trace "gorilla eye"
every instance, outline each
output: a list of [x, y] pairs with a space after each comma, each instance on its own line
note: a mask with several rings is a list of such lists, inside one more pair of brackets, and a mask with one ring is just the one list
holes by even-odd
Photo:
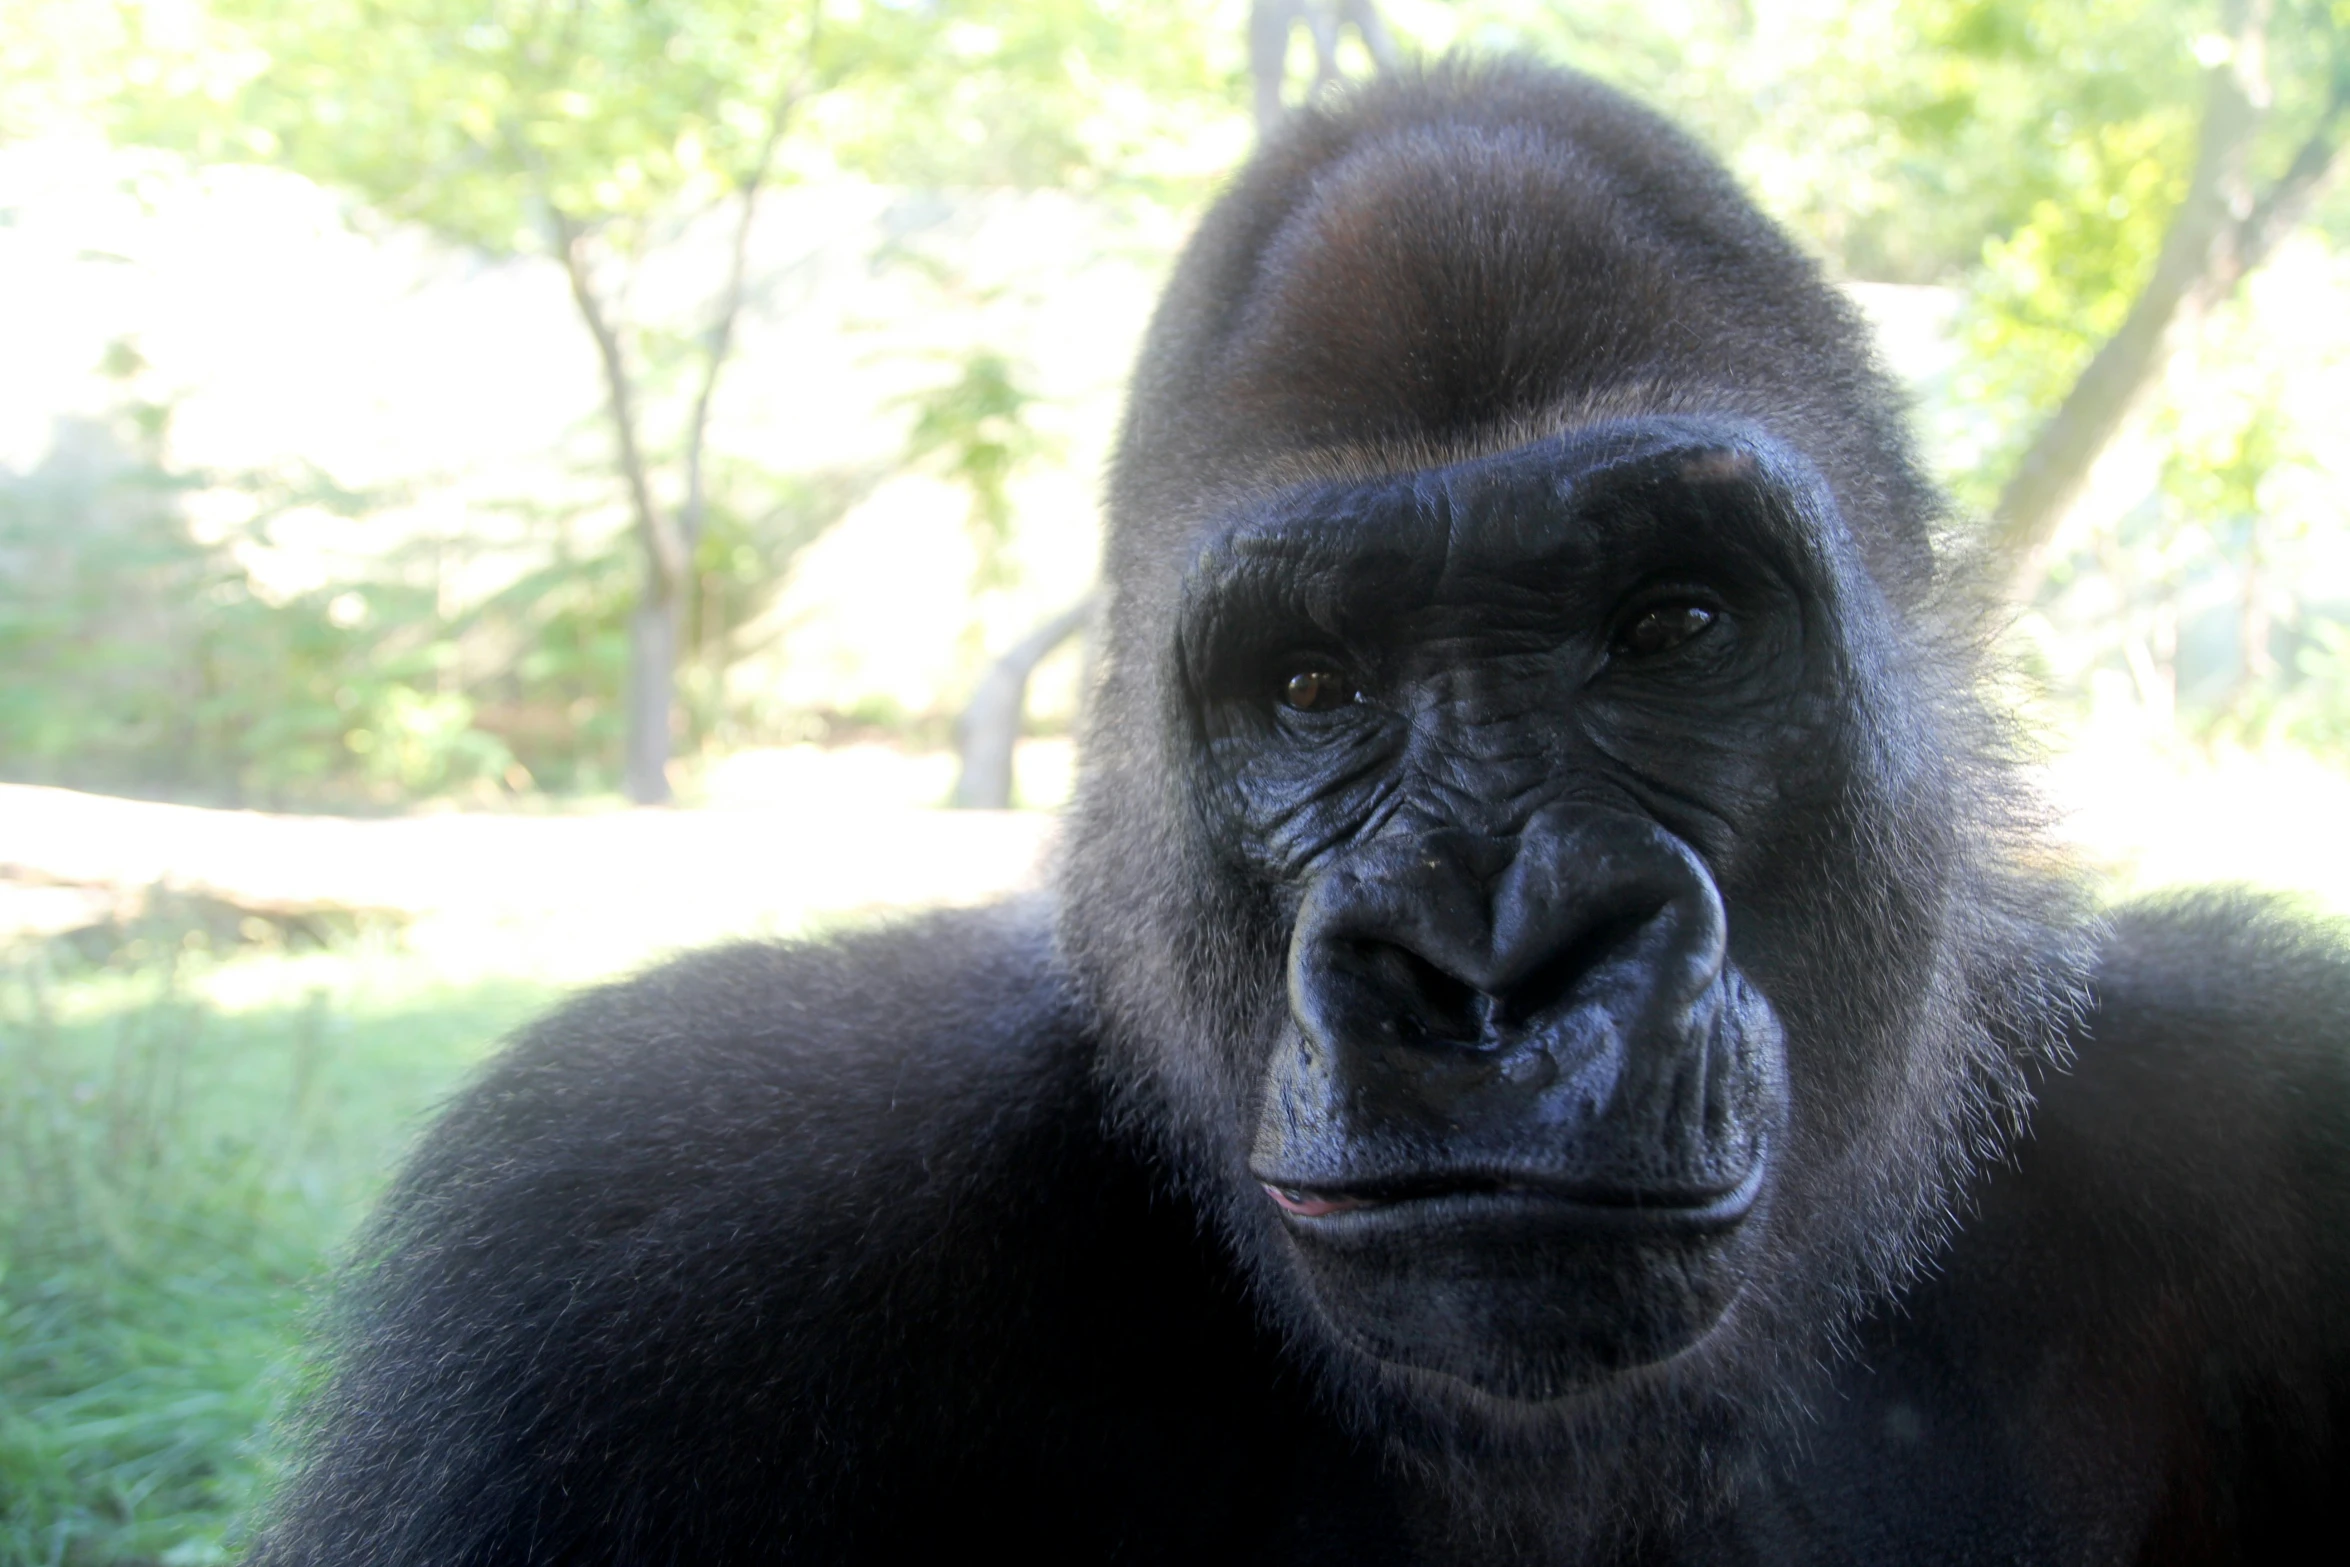
[[1652, 606], [1639, 612], [1620, 631], [1616, 640], [1616, 650], [1637, 657], [1653, 656], [1670, 651], [1688, 642], [1709, 628], [1717, 618], [1715, 612], [1695, 603], [1675, 602]]
[[1334, 668], [1318, 665], [1298, 669], [1289, 675], [1282, 689], [1281, 699], [1284, 705], [1298, 711], [1316, 712], [1327, 711], [1356, 700], [1356, 693], [1351, 682]]

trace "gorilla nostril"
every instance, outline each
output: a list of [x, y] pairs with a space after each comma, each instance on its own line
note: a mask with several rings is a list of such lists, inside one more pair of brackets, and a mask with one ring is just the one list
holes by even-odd
[[1505, 1025], [1522, 1025], [1560, 1008], [1589, 974], [1606, 962], [1610, 956], [1634, 941], [1644, 929], [1664, 914], [1666, 905], [1660, 903], [1655, 907], [1596, 920], [1542, 960], [1523, 977], [1504, 986], [1496, 1014]]
[[1488, 1048], [1507, 1042], [1505, 1037], [1568, 1005], [1584, 980], [1666, 914], [1666, 902], [1645, 903], [1639, 908], [1593, 919], [1522, 975], [1489, 989], [1462, 977], [1408, 945], [1390, 940], [1360, 939], [1344, 943], [1338, 965], [1370, 983], [1366, 1002], [1388, 1015], [1402, 1039], [1414, 1045]]
[[1400, 1021], [1419, 1044], [1476, 1045], [1484, 1041], [1490, 1030], [1493, 1003], [1480, 990], [1407, 947], [1385, 942], [1365, 942], [1356, 953], [1393, 1002]]

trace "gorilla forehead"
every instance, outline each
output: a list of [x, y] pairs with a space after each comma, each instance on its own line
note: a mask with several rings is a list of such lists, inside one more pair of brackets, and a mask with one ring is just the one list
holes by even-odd
[[1696, 274], [1677, 264], [1663, 231], [1576, 221], [1579, 214], [1619, 210], [1618, 180], [1582, 148], [1549, 141], [1537, 127], [1451, 125], [1440, 130], [1414, 126], [1350, 152], [1316, 181], [1268, 243], [1226, 352], [1228, 377], [1243, 399], [1282, 407], [1305, 438], [1331, 438], [1362, 430], [1461, 429], [1480, 425], [1578, 390], [1564, 366], [1633, 365], [1660, 356], [1678, 332], [1728, 324]]
[[1806, 453], [1857, 534], [1874, 575], [1893, 592], [1922, 573], [1936, 500], [1912, 460], [1891, 389], [1868, 359], [1858, 316], [1678, 130], [1597, 84], [1491, 63], [1447, 66], [1363, 91], [1343, 114], [1299, 116], [1204, 221], [1169, 285], [1146, 344], [1110, 489], [1112, 580], [1186, 561], [1198, 528], [1253, 495], [1333, 472], [1430, 468], [1610, 418], [1694, 413], [1747, 419]]

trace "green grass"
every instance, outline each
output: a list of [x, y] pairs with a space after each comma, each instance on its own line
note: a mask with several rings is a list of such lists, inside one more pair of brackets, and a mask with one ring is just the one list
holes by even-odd
[[0, 958], [0, 1566], [219, 1562], [233, 1556], [242, 1518], [279, 1461], [266, 1433], [304, 1377], [304, 1331], [338, 1250], [426, 1114], [503, 1033], [550, 998], [551, 987], [531, 981], [444, 982], [428, 961], [379, 944], [315, 954], [258, 953], [216, 961], [158, 928], [97, 966], [38, 951]]

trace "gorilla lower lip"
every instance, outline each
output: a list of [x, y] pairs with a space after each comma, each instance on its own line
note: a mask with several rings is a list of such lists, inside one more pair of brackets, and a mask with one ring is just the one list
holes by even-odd
[[1331, 1219], [1350, 1214], [1418, 1219], [1470, 1220], [1480, 1216], [1546, 1216], [1606, 1228], [1710, 1228], [1736, 1223], [1752, 1208], [1762, 1189], [1767, 1161], [1758, 1157], [1737, 1183], [1725, 1187], [1658, 1189], [1546, 1181], [1541, 1179], [1432, 1176], [1381, 1182], [1377, 1187], [1355, 1190], [1314, 1188], [1263, 1182], [1263, 1188], [1285, 1215], [1307, 1220]]

